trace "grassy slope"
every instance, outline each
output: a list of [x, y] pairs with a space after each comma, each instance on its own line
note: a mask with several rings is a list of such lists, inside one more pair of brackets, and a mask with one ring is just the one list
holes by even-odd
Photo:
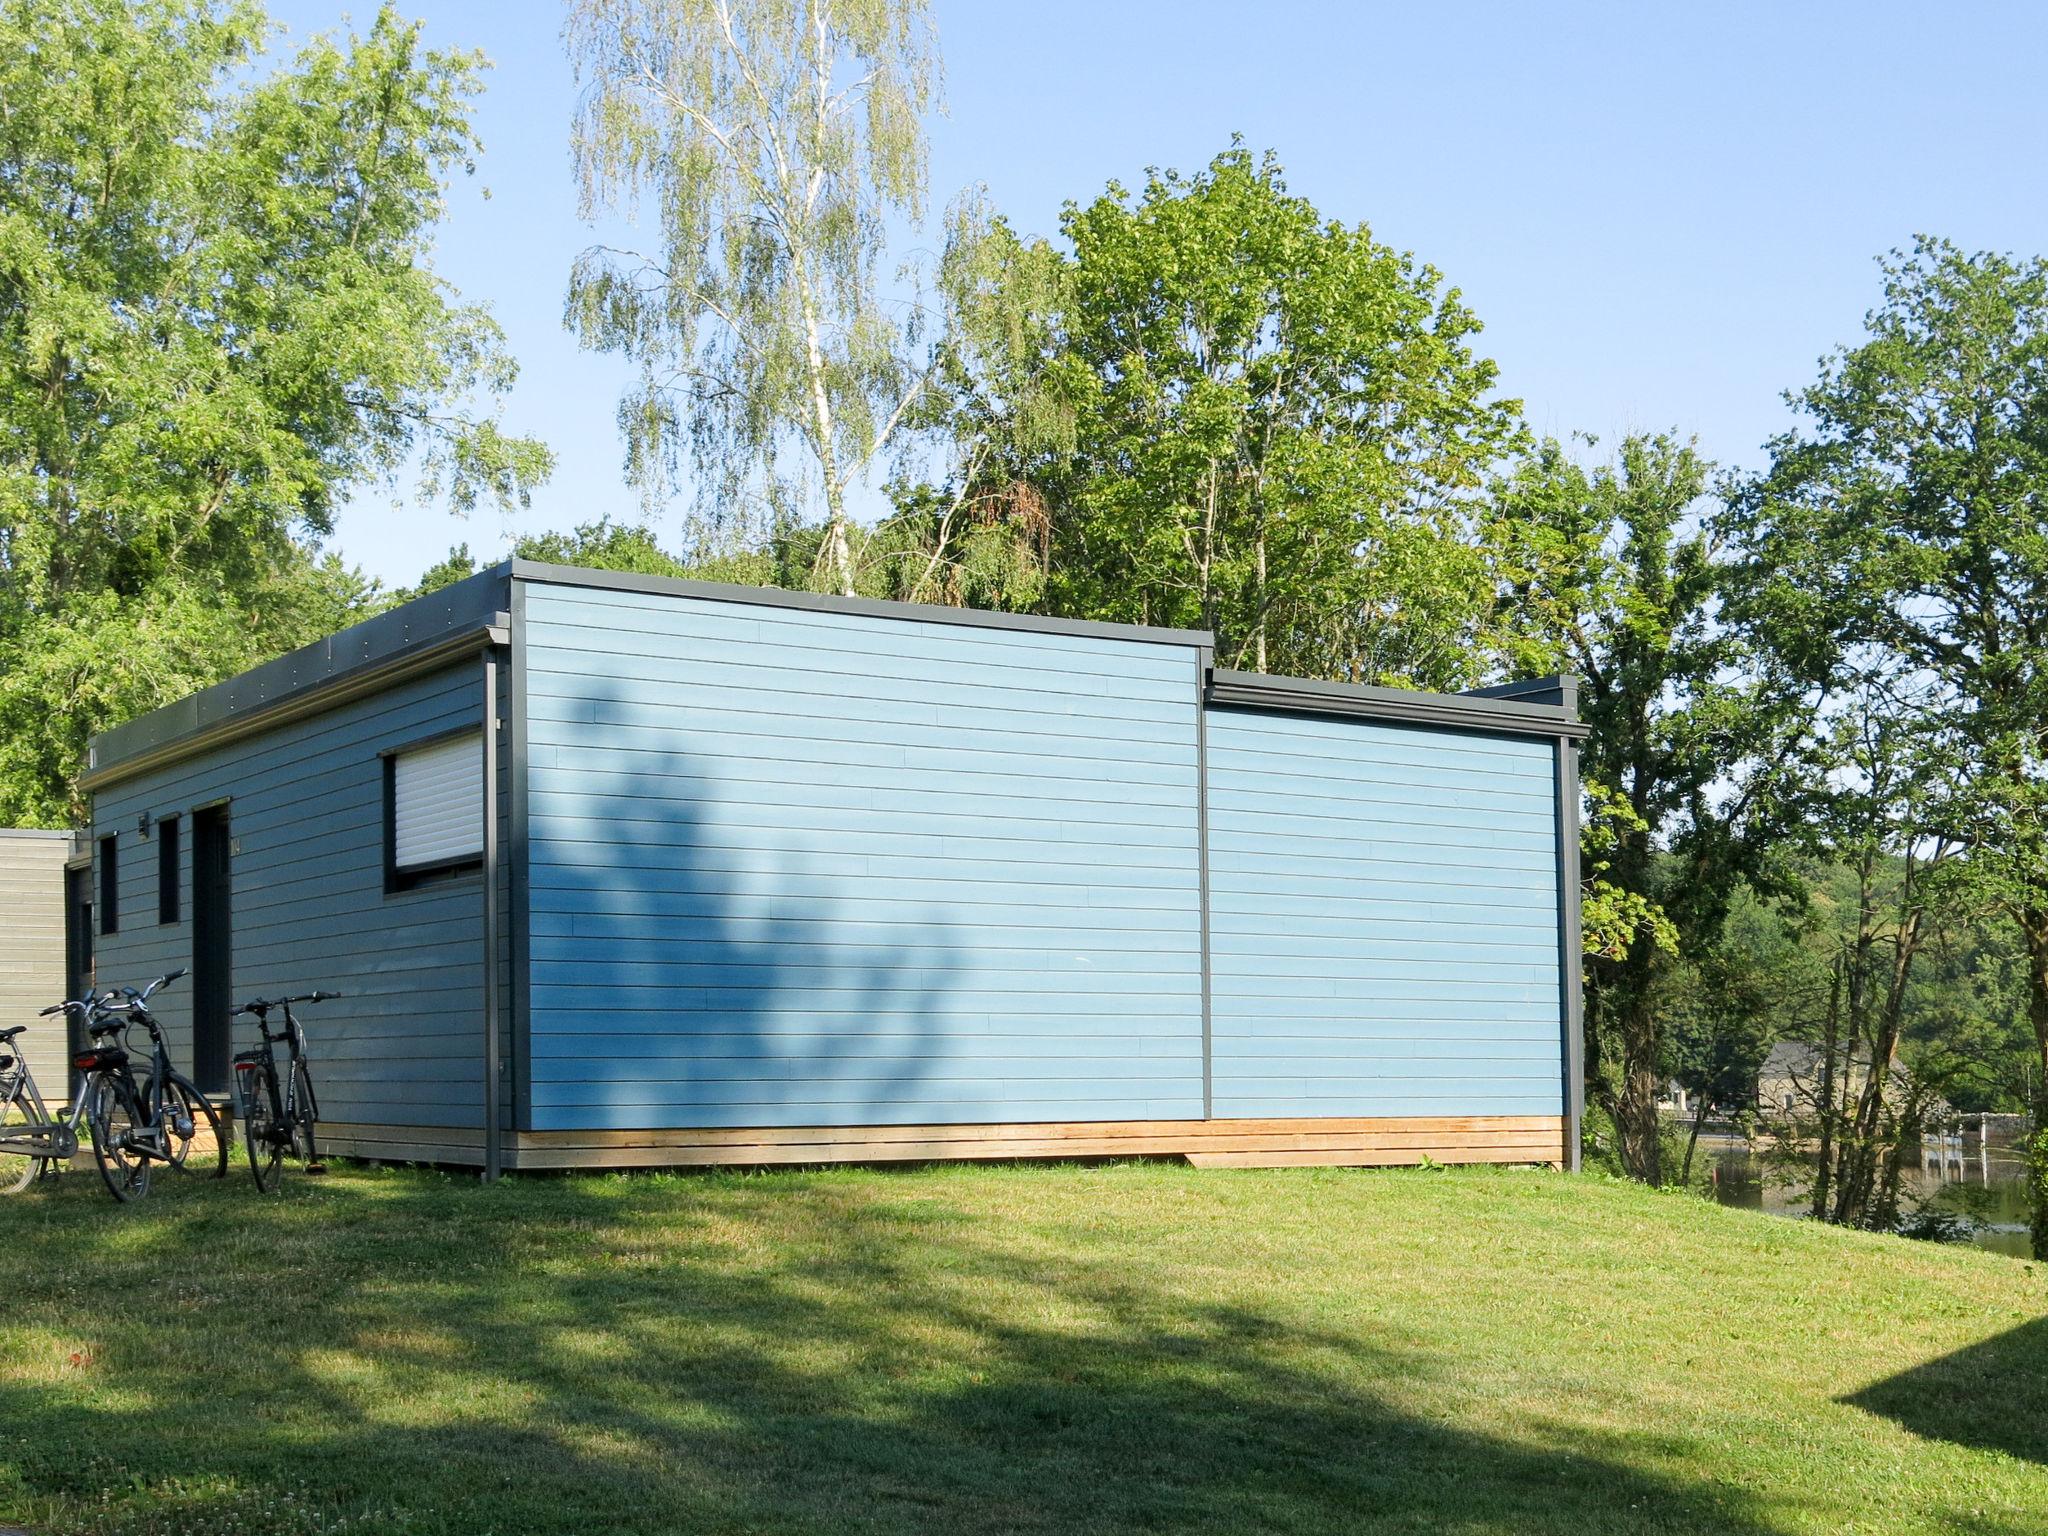
[[144, 1208], [115, 1209], [86, 1177], [0, 1205], [0, 1514], [56, 1531], [426, 1532], [995, 1531], [1835, 1532], [2048, 1531], [2048, 1273], [2009, 1259], [1805, 1226], [1594, 1180], [1516, 1171], [1207, 1173], [1133, 1166], [514, 1180], [491, 1189], [422, 1172], [343, 1172], [265, 1203], [246, 1185], [167, 1187]]

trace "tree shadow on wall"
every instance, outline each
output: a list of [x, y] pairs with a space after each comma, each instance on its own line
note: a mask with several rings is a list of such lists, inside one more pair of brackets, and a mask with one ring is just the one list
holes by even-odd
[[529, 820], [533, 1039], [528, 1075], [535, 1130], [854, 1125], [900, 1120], [947, 1064], [961, 954], [938, 907], [862, 902], [859, 875], [887, 834], [861, 825], [866, 789], [807, 779], [809, 765], [763, 758], [746, 780], [726, 761], [691, 749], [702, 728], [684, 711], [660, 728], [620, 723], [646, 717], [613, 688], [597, 684], [576, 701], [590, 716], [576, 726], [604, 749], [573, 754], [574, 771], [555, 768], [545, 745], [535, 745]]
[[2040, 1318], [1876, 1383], [1844, 1398], [1844, 1402], [1891, 1419], [1918, 1436], [2006, 1454], [2048, 1467], [2048, 1318]]

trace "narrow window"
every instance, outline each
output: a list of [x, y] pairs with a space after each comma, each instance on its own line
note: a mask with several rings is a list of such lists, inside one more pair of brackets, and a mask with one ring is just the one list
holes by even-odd
[[119, 881], [117, 857], [117, 835], [107, 835], [99, 839], [100, 880], [100, 930], [103, 935], [112, 935], [118, 931], [118, 897]]
[[179, 819], [173, 815], [157, 822], [158, 852], [158, 868], [159, 924], [174, 924], [181, 920]]
[[388, 755], [385, 760], [385, 863], [387, 892], [405, 890], [427, 878], [481, 868], [483, 839], [482, 739], [480, 733], [472, 733]]

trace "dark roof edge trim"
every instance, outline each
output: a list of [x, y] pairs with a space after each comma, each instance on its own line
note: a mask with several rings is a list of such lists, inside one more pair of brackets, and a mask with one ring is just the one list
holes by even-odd
[[1216, 669], [1211, 674], [1206, 701], [1213, 706], [1344, 716], [1483, 733], [1522, 735], [1582, 740], [1589, 732], [1573, 710], [1558, 705], [1521, 702], [1512, 698], [1437, 694]]
[[202, 751], [331, 708], [375, 690], [443, 666], [485, 646], [509, 644], [509, 620], [502, 601], [509, 591], [506, 566], [500, 565], [391, 610], [93, 737], [81, 788], [95, 791]]
[[1194, 647], [1212, 647], [1214, 638], [1206, 631], [1072, 619], [807, 592], [570, 566], [516, 559], [511, 562], [512, 580], [750, 605], [798, 609], [907, 621]]
[[401, 681], [442, 668], [489, 645], [509, 645], [509, 630], [502, 624], [488, 624], [447, 634], [435, 643], [413, 646], [389, 656], [378, 658], [322, 679], [318, 685], [297, 689], [223, 719], [145, 747], [131, 755], [90, 768], [81, 779], [81, 787], [92, 792], [208, 750], [338, 706]]

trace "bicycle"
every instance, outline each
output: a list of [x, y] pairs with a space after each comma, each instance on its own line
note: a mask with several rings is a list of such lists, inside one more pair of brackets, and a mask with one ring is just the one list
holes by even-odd
[[[144, 989], [120, 988], [96, 995], [88, 1007], [86, 1029], [95, 1044], [72, 1059], [85, 1078], [71, 1122], [76, 1125], [81, 1110], [91, 1132], [95, 1161], [110, 1193], [119, 1202], [147, 1196], [155, 1162], [185, 1172], [202, 1124], [213, 1138], [212, 1178], [226, 1177], [227, 1142], [216, 1110], [200, 1090], [172, 1066], [162, 1028], [146, 1004], [158, 990], [187, 974], [182, 968], [157, 979]], [[132, 1055], [126, 1047], [126, 1032], [139, 1024], [150, 1037], [148, 1073], [138, 1081]]]
[[[28, 1026], [18, 1025], [0, 1031], [0, 1194], [19, 1193], [46, 1173], [54, 1162], [69, 1158], [76, 1150], [77, 1105], [69, 1127], [51, 1118], [21, 1048], [14, 1043]], [[42, 1010], [40, 1016], [88, 1006], [84, 1002], [59, 1004]]]
[[[0, 1193], [17, 1193], [75, 1155], [79, 1146], [79, 1130], [87, 1112], [94, 1052], [77, 1053], [72, 1064], [85, 1074], [66, 1120], [55, 1120], [50, 1113], [24, 1057], [17, 1046], [13, 1054], [0, 1053]], [[89, 1026], [105, 999], [94, 991], [83, 999], [53, 1004], [39, 1011], [40, 1018], [76, 1011]], [[0, 1032], [0, 1044], [11, 1044], [28, 1026], [16, 1026]]]
[[[282, 1161], [287, 1151], [304, 1162], [308, 1175], [325, 1173], [314, 1143], [318, 1109], [307, 1062], [303, 1030], [292, 1009], [293, 1004], [315, 1004], [341, 996], [338, 992], [317, 991], [278, 999], [256, 999], [234, 1008], [232, 1016], [250, 1015], [256, 1020], [261, 1045], [234, 1057], [237, 1098], [251, 1171], [259, 1190], [267, 1193], [277, 1187]], [[287, 1080], [281, 1085], [274, 1046], [285, 1045], [288, 1061]], [[283, 1027], [273, 1034], [268, 1021], [272, 1009], [283, 1010]]]

